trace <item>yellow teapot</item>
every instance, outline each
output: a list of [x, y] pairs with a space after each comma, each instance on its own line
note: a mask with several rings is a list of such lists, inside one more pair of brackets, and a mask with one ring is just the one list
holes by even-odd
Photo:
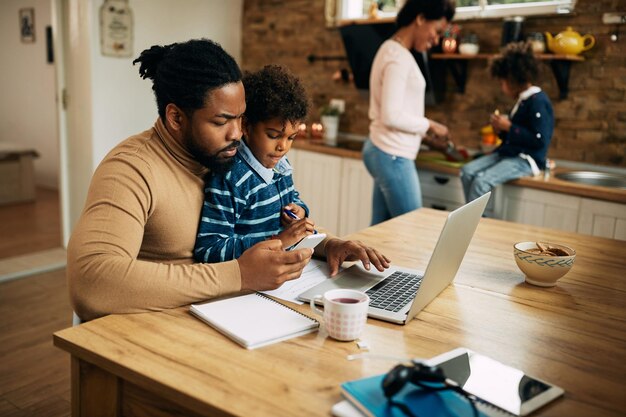
[[548, 32], [545, 33], [546, 36], [547, 46], [549, 50], [557, 54], [563, 54], [576, 55], [591, 48], [595, 45], [595, 38], [589, 34], [582, 36], [577, 32], [572, 29], [572, 27], [567, 27], [565, 31], [561, 32], [554, 37]]

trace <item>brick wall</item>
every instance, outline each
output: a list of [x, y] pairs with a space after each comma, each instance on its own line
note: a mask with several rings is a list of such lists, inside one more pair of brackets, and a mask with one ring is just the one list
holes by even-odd
[[[590, 50], [583, 53], [585, 61], [572, 63], [568, 98], [560, 101], [557, 85], [549, 65], [542, 63], [542, 74], [539, 84], [549, 95], [554, 104], [556, 128], [549, 154], [552, 158], [626, 167], [626, 27], [621, 27], [622, 35], [617, 43], [610, 42], [609, 36], [614, 27], [602, 24], [602, 13], [619, 10], [626, 12], [626, 0], [578, 0], [575, 15], [526, 18], [523, 29], [526, 33], [548, 31], [555, 35], [569, 25], [582, 34], [594, 34], [597, 44]], [[327, 56], [343, 56], [345, 52], [338, 30], [326, 28], [324, 17], [324, 0], [244, 0], [242, 66], [246, 70], [254, 70], [271, 63], [286, 65], [304, 81], [314, 105], [310, 120], [318, 120], [318, 108], [332, 97], [345, 99], [347, 112], [342, 116], [340, 130], [344, 132], [367, 135], [369, 121], [367, 116], [368, 104], [367, 96], [348, 83], [332, 80], [334, 72], [349, 66], [346, 61], [308, 62], [307, 57], [311, 54]], [[513, 103], [500, 92], [499, 84], [490, 78], [486, 69], [487, 61], [477, 59], [469, 62], [465, 94], [456, 93], [453, 79], [449, 77], [444, 100], [434, 106], [427, 108], [427, 116], [448, 125], [456, 142], [476, 148], [479, 143], [478, 129], [487, 123], [489, 113], [496, 109], [509, 110]], [[500, 41], [502, 20], [491, 19], [472, 22], [460, 22], [462, 33], [473, 31], [478, 34], [482, 52], [496, 52]]]

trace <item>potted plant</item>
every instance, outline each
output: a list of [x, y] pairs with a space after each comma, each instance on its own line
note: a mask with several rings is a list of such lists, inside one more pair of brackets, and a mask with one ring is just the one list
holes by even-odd
[[323, 136], [325, 144], [332, 146], [336, 146], [337, 142], [337, 138], [339, 122], [339, 118], [341, 113], [339, 108], [328, 104], [323, 106], [320, 110], [320, 116], [321, 122], [323, 126], [324, 135]]

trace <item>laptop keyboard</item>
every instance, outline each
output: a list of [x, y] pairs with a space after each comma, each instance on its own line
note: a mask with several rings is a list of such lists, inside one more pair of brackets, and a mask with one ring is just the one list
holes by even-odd
[[413, 299], [422, 281], [423, 276], [399, 271], [396, 271], [378, 284], [366, 291], [370, 299], [370, 306], [394, 312], [400, 311], [407, 303]]

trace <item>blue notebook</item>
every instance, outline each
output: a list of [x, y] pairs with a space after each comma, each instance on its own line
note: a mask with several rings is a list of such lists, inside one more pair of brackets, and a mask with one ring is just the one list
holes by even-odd
[[[412, 384], [407, 383], [402, 390], [393, 397], [395, 401], [405, 403], [417, 416], [440, 417], [450, 417], [473, 416], [473, 411], [469, 400], [457, 393], [449, 390], [435, 392], [422, 389]], [[375, 376], [346, 382], [341, 385], [342, 394], [365, 415], [369, 417], [407, 417], [399, 407], [392, 407], [384, 395], [381, 384], [386, 374]], [[479, 416], [485, 417], [488, 416], [479, 410]]]

